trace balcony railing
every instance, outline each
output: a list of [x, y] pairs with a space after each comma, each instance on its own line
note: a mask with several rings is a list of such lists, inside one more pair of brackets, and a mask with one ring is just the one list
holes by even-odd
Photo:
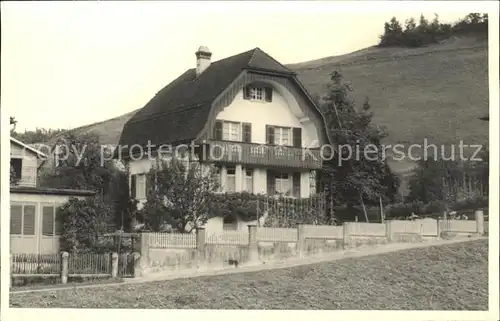
[[252, 165], [260, 165], [268, 167], [291, 168], [314, 169], [320, 169], [322, 166], [322, 157], [319, 149], [311, 149], [286, 146], [277, 146], [249, 143], [225, 141], [210, 141], [205, 145], [198, 152], [200, 159], [207, 162], [233, 164]]

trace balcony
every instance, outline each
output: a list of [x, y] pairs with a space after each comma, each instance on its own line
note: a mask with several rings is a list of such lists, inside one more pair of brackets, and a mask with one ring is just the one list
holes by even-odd
[[321, 154], [319, 149], [311, 149], [286, 146], [276, 146], [252, 143], [248, 143], [227, 141], [212, 141], [198, 149], [198, 155], [202, 161], [216, 163], [249, 165], [269, 167], [284, 168], [319, 169], [322, 167], [322, 161]]

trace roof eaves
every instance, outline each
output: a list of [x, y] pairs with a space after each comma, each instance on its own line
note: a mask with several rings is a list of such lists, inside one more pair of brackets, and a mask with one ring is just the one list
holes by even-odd
[[29, 145], [22, 142], [12, 137], [10, 137], [10, 140], [16, 144], [27, 149], [36, 154], [40, 157], [45, 157], [46, 159], [47, 155], [46, 154]]
[[327, 121], [324, 114], [321, 110], [316, 104], [304, 86], [296, 76], [293, 76], [294, 80], [300, 88], [304, 93], [310, 102], [321, 116], [324, 126], [326, 134], [326, 136], [330, 144], [333, 145], [334, 143], [333, 139], [331, 137], [330, 133], [327, 129]]

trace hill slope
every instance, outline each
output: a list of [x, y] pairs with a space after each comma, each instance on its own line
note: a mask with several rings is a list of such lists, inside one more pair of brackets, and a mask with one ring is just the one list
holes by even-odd
[[[442, 144], [458, 144], [461, 139], [466, 144], [484, 144], [488, 139], [488, 125], [477, 118], [488, 113], [488, 40], [471, 37], [452, 38], [439, 44], [416, 49], [371, 47], [341, 56], [335, 56], [287, 66], [297, 72], [301, 81], [312, 94], [323, 94], [329, 79], [329, 74], [335, 69], [339, 69], [347, 80], [351, 82], [355, 90], [353, 96], [358, 102], [362, 102], [368, 96], [374, 112], [374, 123], [388, 128], [389, 136], [385, 144], [404, 143], [423, 144], [425, 137], [429, 143]], [[117, 144], [124, 125], [135, 112], [130, 113], [102, 122], [78, 128], [76, 131], [84, 132], [95, 131], [100, 135], [103, 144]]]

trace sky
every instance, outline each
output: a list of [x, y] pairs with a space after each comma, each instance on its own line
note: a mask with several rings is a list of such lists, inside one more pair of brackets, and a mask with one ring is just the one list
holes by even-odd
[[437, 12], [442, 22], [454, 21], [473, 10], [434, 10], [422, 7], [426, 10], [400, 11], [394, 5], [373, 7], [368, 12], [366, 2], [357, 7], [341, 6], [335, 3], [282, 3], [250, 2], [244, 3], [182, 2], [108, 2], [2, 2], [1, 56], [1, 104], [18, 120], [17, 131], [32, 130], [36, 128], [59, 128], [70, 129], [115, 117], [142, 107], [162, 88], [196, 63], [195, 52], [200, 45], [207, 46], [212, 52], [213, 61], [258, 47], [285, 65], [348, 53], [377, 44], [385, 22], [395, 15], [401, 22], [412, 16], [418, 19], [422, 12], [430, 21]]

